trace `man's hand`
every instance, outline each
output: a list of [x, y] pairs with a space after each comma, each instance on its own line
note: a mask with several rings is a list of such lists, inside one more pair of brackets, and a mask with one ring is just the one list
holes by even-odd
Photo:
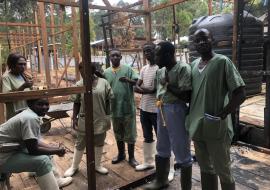
[[124, 82], [129, 82], [129, 79], [126, 77], [121, 77], [120, 76], [119, 81]]
[[59, 147], [59, 150], [57, 154], [59, 157], [63, 157], [64, 156], [66, 152], [65, 148], [61, 147], [60, 149]]
[[219, 113], [215, 116], [220, 117], [223, 121], [227, 116], [227, 114], [225, 112], [221, 112]]
[[26, 88], [31, 88], [33, 85], [33, 81], [30, 81], [29, 80], [25, 81], [25, 83], [23, 85], [24, 90]]
[[76, 130], [77, 130], [78, 124], [78, 118], [76, 117], [71, 120], [73, 120], [72, 125], [73, 129]]

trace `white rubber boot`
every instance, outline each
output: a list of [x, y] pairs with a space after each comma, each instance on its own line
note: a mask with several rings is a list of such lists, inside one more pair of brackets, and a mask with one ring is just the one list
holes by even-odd
[[143, 145], [144, 157], [144, 163], [137, 166], [136, 167], [136, 171], [143, 171], [149, 169], [151, 169], [155, 167], [155, 161], [154, 156], [155, 158], [155, 154], [156, 150], [155, 152], [156, 146], [155, 148], [156, 143], [155, 142], [149, 143], [145, 143], [145, 141]]
[[55, 177], [52, 171], [44, 175], [37, 178], [37, 181], [41, 190], [59, 190], [59, 188]]
[[105, 169], [107, 168], [101, 166], [100, 163], [101, 163], [101, 159], [103, 151], [103, 146], [97, 147], [95, 145], [95, 170], [99, 173], [104, 175], [108, 174], [108, 169]]
[[60, 188], [64, 187], [70, 184], [72, 181], [73, 180], [72, 177], [64, 177], [66, 178], [61, 177], [60, 173], [58, 169], [58, 167], [53, 158], [52, 156], [51, 160], [53, 168], [52, 167], [54, 175], [56, 179], [57, 183], [59, 187]]
[[70, 168], [66, 170], [65, 174], [64, 172], [64, 177], [69, 177], [73, 176], [78, 169], [84, 152], [84, 150], [77, 150], [75, 147], [74, 150], [74, 154], [72, 164]]
[[170, 169], [168, 177], [169, 182], [171, 182], [174, 178], [174, 172], [175, 174], [174, 165], [175, 157], [173, 153], [171, 153], [170, 162]]

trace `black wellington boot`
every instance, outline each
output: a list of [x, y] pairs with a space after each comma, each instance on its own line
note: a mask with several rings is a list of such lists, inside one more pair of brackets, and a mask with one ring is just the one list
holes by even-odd
[[153, 182], [149, 184], [144, 185], [142, 188], [145, 190], [158, 190], [167, 187], [169, 184], [168, 178], [170, 167], [170, 158], [163, 158], [156, 155], [155, 159], [156, 165], [156, 176]]
[[221, 184], [222, 190], [235, 190], [235, 182], [231, 183], [225, 183], [221, 182]]
[[180, 178], [181, 188], [183, 190], [191, 190], [192, 184], [192, 166], [187, 167], [181, 168], [181, 180]]
[[135, 144], [128, 144], [128, 151], [129, 157], [129, 161], [128, 161], [130, 166], [133, 166], [131, 167], [136, 168], [137, 164], [138, 166], [139, 164], [136, 160], [134, 156], [135, 146]]
[[202, 190], [218, 190], [218, 178], [216, 174], [212, 174], [201, 172], [201, 180]]
[[116, 164], [124, 160], [125, 160], [125, 143], [122, 141], [117, 141], [118, 153], [118, 157], [117, 155], [114, 159], [113, 157], [112, 164]]

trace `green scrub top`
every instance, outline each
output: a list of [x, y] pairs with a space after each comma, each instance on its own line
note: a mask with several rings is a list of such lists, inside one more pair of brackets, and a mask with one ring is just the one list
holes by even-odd
[[111, 86], [113, 90], [114, 96], [115, 97], [112, 101], [111, 103], [112, 117], [116, 118], [128, 116], [135, 115], [136, 110], [135, 109], [134, 93], [132, 85], [126, 82], [123, 82], [119, 81], [119, 78], [124, 77], [126, 77], [133, 80], [137, 80], [138, 78], [138, 74], [129, 66], [121, 64], [119, 69], [115, 71], [113, 71], [111, 67], [106, 69], [104, 72], [105, 77]]
[[[182, 91], [187, 91], [192, 89], [191, 80], [191, 69], [189, 65], [187, 64], [178, 62], [170, 71], [168, 71], [169, 80], [169, 84]], [[178, 101], [182, 101], [171, 93], [172, 92], [167, 91], [167, 84], [163, 85], [162, 83], [161, 85], [161, 81], [165, 79], [165, 74], [166, 70], [165, 66], [157, 71], [156, 80], [156, 87], [157, 91], [156, 96], [158, 100], [162, 100], [164, 104], [165, 103], [169, 103], [170, 104], [180, 102]]]
[[201, 60], [201, 57], [192, 62], [191, 66], [192, 68], [192, 94], [190, 106], [190, 112], [187, 118], [186, 122], [188, 130], [190, 135], [193, 140], [222, 140], [227, 133], [231, 139], [233, 136], [233, 130], [231, 118], [231, 115], [228, 115], [226, 119], [220, 121], [210, 120], [210, 121], [204, 117], [205, 113], [215, 116], [222, 111], [224, 107], [228, 104], [229, 100], [229, 95], [236, 89], [242, 86], [246, 86], [244, 82], [236, 68], [232, 62], [228, 57], [218, 54], [214, 54], [213, 58], [209, 62], [206, 66], [203, 71], [199, 72], [198, 66]]
[[[2, 92], [5, 93], [10, 92], [18, 88], [25, 83], [25, 81], [21, 75], [17, 76], [14, 75], [9, 72], [5, 72], [3, 76], [1, 81], [2, 83]], [[20, 100], [22, 101], [7, 102], [6, 105], [6, 120], [7, 120], [14, 116], [19, 111], [27, 108], [27, 104], [25, 100]], [[25, 91], [29, 91], [31, 89], [27, 88], [26, 87]]]
[[[94, 134], [101, 134], [105, 132], [110, 129], [110, 102], [113, 97], [113, 93], [111, 88], [109, 84], [105, 79], [101, 78], [97, 78], [97, 82], [96, 86], [92, 88], [93, 102], [93, 118], [94, 130]], [[84, 97], [84, 95], [82, 94], [71, 95], [71, 100], [75, 103], [81, 103], [79, 115], [78, 126], [79, 131], [77, 132], [80, 132], [84, 134], [85, 130], [85, 120], [84, 116], [85, 112]], [[83, 80], [81, 80], [76, 83], [76, 86], [83, 86]]]

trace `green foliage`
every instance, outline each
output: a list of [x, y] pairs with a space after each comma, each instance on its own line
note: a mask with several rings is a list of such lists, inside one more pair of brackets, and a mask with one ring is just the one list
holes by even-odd
[[[190, 0], [183, 3], [176, 5], [175, 4], [176, 10], [176, 22], [180, 27], [180, 36], [183, 36], [188, 35], [188, 29], [194, 18], [197, 18], [208, 14], [208, 8], [207, 1], [205, 0]], [[158, 24], [159, 26], [154, 29], [154, 34], [159, 34], [162, 39], [171, 38], [172, 34], [173, 14], [172, 8], [170, 6], [169, 8], [163, 9], [152, 13], [152, 20], [153, 24]], [[152, 5], [163, 3], [168, 1], [166, 0], [158, 0], [160, 1], [154, 1], [156, 2]]]

